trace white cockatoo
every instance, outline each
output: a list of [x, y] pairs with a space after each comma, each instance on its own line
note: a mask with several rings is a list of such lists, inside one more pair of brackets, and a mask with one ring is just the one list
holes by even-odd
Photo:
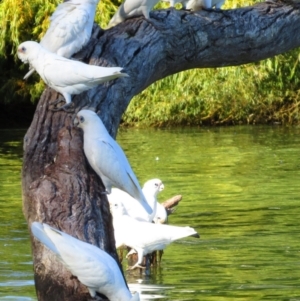
[[136, 301], [140, 300], [138, 292], [132, 296], [126, 285], [117, 263], [108, 253], [95, 246], [77, 239], [65, 233], [53, 228], [48, 225], [37, 222], [33, 222], [31, 225], [31, 230], [35, 238], [45, 245], [49, 249], [54, 252], [57, 257], [73, 275], [77, 277], [79, 281], [87, 287], [91, 296], [95, 297], [97, 292], [105, 295], [109, 300], [120, 301]]
[[111, 194], [112, 185], [122, 190], [123, 190], [140, 202], [146, 211], [150, 214], [153, 212], [147, 202], [137, 179], [122, 149], [114, 139], [110, 136], [101, 119], [96, 113], [90, 110], [82, 110], [77, 113], [75, 121], [76, 125], [82, 129], [84, 134], [83, 138], [84, 142], [84, 152], [89, 163], [93, 169], [100, 177], [106, 189], [106, 193]]
[[136, 251], [138, 255], [138, 261], [131, 269], [141, 266], [144, 256], [156, 250], [163, 250], [168, 245], [174, 241], [189, 236], [200, 237], [198, 233], [191, 227], [183, 227], [143, 222], [136, 220], [128, 215], [122, 203], [118, 201], [110, 203], [111, 212], [113, 216], [113, 222], [116, 245], [117, 248], [125, 245], [126, 246], [130, 247]]
[[152, 222], [156, 214], [156, 209], [158, 204], [157, 199], [157, 194], [164, 189], [164, 185], [160, 179], [151, 179], [145, 183], [142, 189], [143, 193], [148, 204], [152, 208], [152, 212], [150, 215], [144, 208], [144, 207], [128, 194], [125, 192], [117, 188], [113, 188], [111, 194], [108, 195], [108, 200], [110, 203], [116, 200], [121, 201], [129, 216], [138, 220], [148, 222]]
[[122, 22], [131, 17], [139, 16], [144, 15], [145, 19], [150, 19], [150, 18], [149, 14], [151, 10], [159, 1], [160, 0], [125, 0], [118, 9], [110, 21], [107, 28], [110, 28]]
[[222, 5], [224, 4], [225, 0], [189, 0], [187, 3], [185, 8], [188, 10], [194, 11], [198, 11], [202, 9], [211, 10], [214, 6], [216, 10], [220, 10]]
[[20, 60], [21, 60], [25, 63], [29, 63], [38, 73], [47, 85], [63, 95], [67, 104], [71, 104], [71, 95], [80, 93], [107, 81], [121, 77], [129, 76], [125, 73], [121, 73], [122, 67], [103, 67], [85, 64], [81, 62], [67, 59], [51, 52], [43, 48], [38, 42], [28, 41], [20, 44], [17, 50], [17, 54]]
[[[50, 18], [50, 25], [47, 31], [41, 40], [40, 43], [44, 48], [50, 51], [66, 58], [70, 58], [74, 54], [81, 50], [86, 45], [90, 39], [97, 5], [100, 0], [69, 0], [58, 5], [55, 11]], [[25, 76], [24, 79], [26, 79], [35, 71], [32, 68]]]

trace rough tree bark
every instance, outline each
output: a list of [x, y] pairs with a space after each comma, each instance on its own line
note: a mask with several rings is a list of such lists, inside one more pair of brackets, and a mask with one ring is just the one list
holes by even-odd
[[[94, 27], [93, 35], [88, 45], [74, 57], [87, 63], [105, 66], [122, 66], [130, 77], [113, 81], [72, 98], [77, 111], [85, 107], [94, 108], [99, 114], [110, 133], [115, 137], [122, 116], [132, 97], [140, 92], [152, 83], [174, 73], [193, 68], [202, 68], [239, 65], [264, 59], [300, 46], [300, 4], [291, 5], [262, 3], [255, 6], [220, 12], [210, 12], [202, 11], [195, 13], [170, 9], [151, 12], [151, 23], [142, 17], [131, 19], [107, 31], [101, 30], [98, 26]], [[23, 210], [29, 225], [34, 221], [46, 222], [78, 238], [99, 246], [117, 258], [114, 242], [112, 225], [106, 196], [102, 195], [103, 186], [99, 178], [88, 165], [82, 149], [82, 132], [73, 126], [73, 118], [76, 113], [54, 112], [48, 109], [49, 102], [56, 100], [59, 95], [48, 87], [42, 95], [37, 107], [32, 123], [24, 139], [24, 158], [22, 179], [23, 183]], [[78, 300], [83, 301], [91, 299], [85, 287], [58, 263], [51, 252], [32, 240], [35, 279], [38, 301], [73, 301]]]

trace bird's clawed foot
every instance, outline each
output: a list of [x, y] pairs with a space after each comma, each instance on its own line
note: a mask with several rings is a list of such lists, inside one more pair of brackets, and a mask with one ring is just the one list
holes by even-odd
[[70, 104], [66, 104], [60, 107], [51, 109], [51, 110], [55, 112], [60, 111], [65, 111], [67, 113], [74, 113], [75, 109], [75, 108], [73, 104], [74, 103], [68, 103]]
[[129, 270], [133, 270], [137, 268], [145, 269], [146, 267], [139, 265], [141, 264], [136, 263], [135, 265], [131, 266], [130, 265], [127, 269], [127, 272]]
[[[71, 101], [71, 103], [67, 103], [63, 105], [58, 107], [57, 105], [62, 102], [64, 102], [64, 99], [60, 97], [60, 98], [55, 101], [50, 103], [49, 108], [51, 111], [55, 112], [60, 111], [64, 111], [68, 113], [73, 113], [75, 109], [74, 105]], [[50, 107], [50, 106], [54, 106], [55, 107]]]
[[127, 259], [130, 255], [138, 253], [133, 249], [131, 249], [126, 256]]

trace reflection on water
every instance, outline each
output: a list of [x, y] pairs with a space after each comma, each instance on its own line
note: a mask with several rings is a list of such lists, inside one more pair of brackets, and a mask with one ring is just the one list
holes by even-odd
[[[126, 272], [126, 276], [132, 290], [140, 291], [144, 300], [200, 300], [204, 301], [257, 300], [286, 300], [293, 301], [300, 300], [300, 234], [299, 220], [300, 140], [300, 130], [296, 128], [256, 127], [236, 127], [229, 128], [158, 130], [121, 130], [118, 136], [118, 140], [124, 149], [141, 183], [153, 178], [162, 178], [166, 188], [158, 197], [162, 201], [177, 194], [182, 194], [183, 198], [175, 214], [170, 217], [170, 224], [192, 226], [202, 235], [200, 240], [189, 238], [175, 242], [166, 248], [161, 265], [151, 270], [151, 275], [147, 276], [138, 272]], [[20, 175], [23, 131], [0, 131], [0, 300], [36, 300], [33, 282], [29, 237], [27, 227], [22, 214], [21, 203]]]
[[[154, 285], [146, 284], [142, 284], [143, 281], [141, 279], [137, 281], [140, 283], [131, 283], [129, 284], [129, 288], [131, 292], [138, 292], [141, 300], [146, 300], [161, 299], [166, 297], [164, 295], [160, 295], [158, 294], [159, 292], [163, 293], [167, 290], [174, 289], [174, 287], [170, 287]], [[146, 292], [147, 294], [144, 293]]]

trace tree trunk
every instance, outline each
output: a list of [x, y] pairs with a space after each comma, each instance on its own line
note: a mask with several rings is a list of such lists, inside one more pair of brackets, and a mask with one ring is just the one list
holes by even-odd
[[[93, 108], [98, 112], [109, 132], [115, 137], [121, 118], [131, 99], [152, 83], [174, 73], [193, 68], [202, 68], [239, 65], [264, 59], [300, 46], [300, 5], [267, 4], [262, 3], [255, 6], [220, 12], [210, 12], [202, 11], [195, 13], [170, 9], [150, 12], [151, 20], [147, 21], [142, 17], [130, 19], [105, 32], [95, 25], [92, 38], [87, 46], [74, 57], [87, 63], [105, 66], [122, 66], [130, 77], [114, 80], [72, 98], [76, 108], [75, 113], [54, 112], [48, 109], [49, 103], [58, 99], [58, 94], [50, 88], [46, 89], [41, 97], [31, 125], [24, 139], [24, 159], [22, 175], [23, 193], [23, 211], [29, 225], [34, 221], [45, 222], [82, 240], [96, 245], [105, 250], [117, 259], [117, 255], [114, 244], [113, 229], [106, 196], [101, 193], [104, 189], [100, 179], [89, 166], [83, 152], [82, 131], [73, 126], [73, 119], [76, 112], [85, 107]], [[91, 299], [86, 288], [77, 281], [56, 259], [53, 254], [39, 243], [32, 241], [32, 247], [36, 288], [39, 301], [83, 301]]]

